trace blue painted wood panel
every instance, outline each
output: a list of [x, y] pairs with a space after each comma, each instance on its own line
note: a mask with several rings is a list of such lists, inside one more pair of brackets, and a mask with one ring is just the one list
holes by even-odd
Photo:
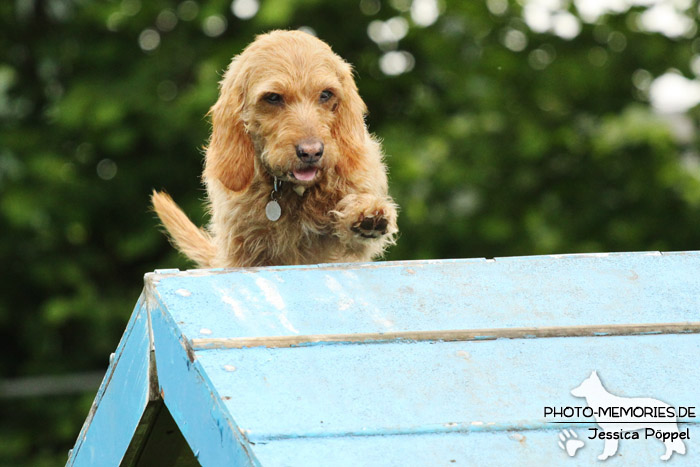
[[216, 387], [202, 368], [200, 363], [188, 348], [187, 340], [182, 336], [167, 310], [157, 309], [151, 312], [154, 339], [156, 364], [158, 373], [159, 391], [171, 415], [179, 427], [198, 461], [205, 466], [254, 466], [259, 465], [254, 455], [249, 449], [248, 443], [236, 425], [232, 413], [227, 410]]
[[697, 321], [700, 292], [700, 252], [646, 253], [565, 256], [381, 263], [361, 265], [328, 265], [255, 269], [215, 273], [200, 272], [180, 273], [160, 280], [157, 290], [158, 297], [190, 339], [318, 334], [523, 327], [674, 322]]
[[[557, 446], [556, 432], [549, 430], [530, 430], [524, 431], [464, 433], [326, 438], [299, 438], [273, 441], [255, 446], [256, 454], [264, 466], [307, 467], [398, 467], [465, 466], [496, 467], [511, 466], [556, 466], [569, 467], [596, 466], [611, 467], [688, 466], [700, 465], [700, 444], [694, 439], [685, 443], [689, 451], [683, 456], [675, 456], [666, 463], [658, 459], [664, 452], [664, 444], [655, 440], [624, 441], [620, 443], [617, 455], [601, 462], [595, 458], [603, 451], [603, 441], [584, 439], [585, 445], [571, 458]], [[577, 433], [580, 438], [588, 437], [586, 430], [578, 429]]]
[[68, 460], [68, 466], [83, 467], [115, 466], [119, 465], [129, 445], [149, 399], [149, 360], [150, 342], [146, 298], [142, 295], [137, 304], [96, 396], [91, 410]]
[[[550, 425], [556, 419], [544, 417], [544, 406], [585, 406], [585, 400], [571, 396], [570, 391], [596, 370], [609, 391], [618, 395], [653, 397], [677, 406], [700, 406], [700, 367], [695, 363], [700, 352], [700, 334], [687, 335], [635, 336], [498, 340], [478, 342], [411, 343], [320, 346], [276, 349], [261, 348], [198, 351], [197, 358], [222, 397], [231, 397], [224, 401], [248, 439], [256, 443], [282, 438], [356, 436], [392, 434], [526, 430], [544, 428], [557, 429], [576, 425]], [[558, 449], [553, 433], [552, 452]], [[588, 421], [580, 417], [570, 421]]]

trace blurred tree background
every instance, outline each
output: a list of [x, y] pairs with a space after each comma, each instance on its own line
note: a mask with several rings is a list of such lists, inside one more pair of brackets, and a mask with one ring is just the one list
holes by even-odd
[[327, 42], [356, 68], [358, 87], [370, 110], [369, 128], [383, 139], [391, 174], [391, 190], [401, 207], [401, 238], [385, 259], [477, 257], [604, 251], [700, 249], [700, 161], [696, 131], [700, 114], [700, 39], [696, 39], [698, 6], [689, 0], [521, 0], [455, 1], [439, 0], [215, 0], [211, 1], [175, 0], [17, 0], [0, 2], [0, 249], [3, 267], [0, 300], [0, 465], [62, 465], [85, 418], [96, 389], [142, 287], [142, 275], [157, 268], [189, 268], [161, 235], [147, 201], [152, 188], [166, 188], [196, 222], [206, 223], [199, 178], [209, 127], [205, 114], [217, 98], [217, 83], [231, 58], [259, 33], [276, 28], [304, 28]]

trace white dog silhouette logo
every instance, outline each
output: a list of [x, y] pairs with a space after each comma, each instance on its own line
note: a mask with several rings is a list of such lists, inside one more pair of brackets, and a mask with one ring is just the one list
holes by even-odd
[[596, 370], [577, 387], [570, 391], [576, 397], [585, 398], [588, 405], [592, 410], [596, 421], [600, 429], [591, 428], [595, 437], [605, 440], [603, 453], [597, 457], [603, 461], [617, 452], [619, 439], [639, 439], [639, 433], [629, 433], [644, 430], [645, 438], [652, 437], [662, 440], [666, 448], [665, 453], [661, 456], [661, 460], [668, 460], [674, 452], [685, 454], [686, 448], [676, 422], [676, 417], [667, 415], [673, 410], [670, 405], [653, 398], [638, 398], [622, 397], [611, 394], [604, 387], [596, 372]]

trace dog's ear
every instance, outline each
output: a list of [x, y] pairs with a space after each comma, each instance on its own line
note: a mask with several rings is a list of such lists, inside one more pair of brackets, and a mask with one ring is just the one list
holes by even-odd
[[336, 112], [337, 118], [331, 130], [332, 136], [338, 145], [340, 152], [340, 159], [337, 164], [340, 172], [346, 174], [356, 169], [360, 166], [365, 155], [368, 136], [364, 118], [366, 113], [366, 106], [359, 95], [358, 90], [353, 78], [351, 66], [338, 57], [337, 72], [341, 83], [342, 91]]
[[251, 183], [254, 173], [254, 148], [252, 140], [246, 132], [242, 116], [245, 100], [245, 77], [239, 75], [240, 62], [237, 57], [231, 63], [220, 85], [220, 97], [210, 111], [212, 122], [212, 133], [206, 152], [204, 175], [205, 180], [218, 179], [224, 186], [233, 191], [242, 191]]

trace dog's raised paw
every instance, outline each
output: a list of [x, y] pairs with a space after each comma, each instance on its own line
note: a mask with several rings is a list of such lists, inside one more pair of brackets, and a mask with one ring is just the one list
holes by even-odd
[[381, 209], [370, 214], [361, 214], [356, 222], [352, 225], [351, 230], [355, 233], [364, 238], [373, 239], [387, 234], [388, 228], [388, 220], [384, 217], [384, 213]]

